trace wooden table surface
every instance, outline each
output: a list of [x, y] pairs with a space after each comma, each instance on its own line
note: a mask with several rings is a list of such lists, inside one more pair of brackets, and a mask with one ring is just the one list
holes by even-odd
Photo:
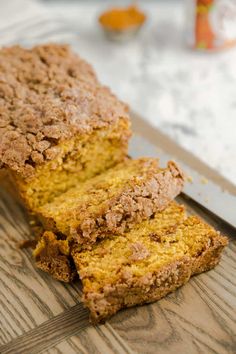
[[235, 230], [203, 210], [193, 202], [180, 197], [180, 201], [186, 204], [189, 212], [198, 214], [222, 232], [230, 237], [230, 242], [223, 254], [221, 263], [213, 270], [194, 277], [183, 287], [159, 301], [152, 304], [121, 311], [103, 325], [91, 326], [88, 320], [88, 312], [83, 307], [80, 301], [81, 289], [80, 283], [68, 284], [61, 283], [35, 268], [30, 249], [19, 250], [18, 245], [20, 241], [32, 238], [24, 210], [2, 187], [0, 193], [0, 331], [0, 354], [28, 354], [43, 353], [52, 354], [99, 353], [103, 354], [122, 353], [194, 354], [201, 353], [217, 353], [221, 354], [236, 353], [236, 238]]

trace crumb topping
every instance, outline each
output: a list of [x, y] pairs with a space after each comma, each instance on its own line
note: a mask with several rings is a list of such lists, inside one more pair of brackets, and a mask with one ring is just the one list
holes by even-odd
[[26, 177], [32, 174], [36, 165], [41, 164], [56, 157], [59, 151], [58, 142], [69, 138], [78, 133], [86, 133], [94, 129], [98, 129], [113, 123], [121, 117], [128, 117], [128, 108], [113, 95], [110, 90], [99, 83], [91, 66], [71, 51], [69, 47], [65, 45], [49, 44], [37, 46], [31, 49], [26, 49], [16, 46], [0, 49], [0, 56], [0, 167], [7, 167], [21, 174]]
[[150, 253], [146, 247], [140, 242], [135, 242], [130, 245], [130, 247], [132, 254], [130, 257], [131, 260], [133, 261], [137, 261], [145, 259], [150, 255]]

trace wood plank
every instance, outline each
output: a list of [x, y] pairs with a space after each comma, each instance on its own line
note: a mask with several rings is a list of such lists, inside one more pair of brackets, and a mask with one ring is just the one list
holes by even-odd
[[[88, 318], [88, 311], [79, 303], [60, 314], [43, 323], [35, 328], [20, 336], [13, 340], [9, 343], [0, 347], [1, 354], [35, 354], [53, 347], [52, 352], [59, 352], [65, 350], [66, 347], [69, 352], [79, 351], [88, 353], [91, 348], [93, 353], [105, 353], [110, 354], [114, 353], [127, 354], [132, 353], [132, 350], [128, 346], [111, 327], [109, 324], [97, 326], [90, 326]], [[73, 336], [71, 335], [79, 333], [79, 336]], [[68, 341], [66, 337], [70, 337]], [[60, 345], [56, 344], [62, 342]]]
[[63, 339], [68, 337], [80, 331], [80, 330], [89, 326], [88, 315], [88, 311], [79, 303], [60, 314], [43, 323], [35, 328], [20, 336], [9, 343], [5, 345], [0, 348], [0, 352], [3, 354], [15, 354], [13, 353], [22, 354], [34, 354], [51, 347], [55, 344], [59, 342]]
[[44, 354], [65, 354], [63, 353], [70, 354], [86, 354], [87, 352], [80, 344], [74, 343], [73, 339], [67, 339], [69, 340], [64, 340], [60, 343], [54, 347], [46, 351], [44, 351]]
[[93, 352], [91, 353], [122, 354], [132, 354], [133, 352], [126, 341], [119, 335], [109, 323], [109, 320], [105, 325], [101, 325], [94, 327], [92, 327], [80, 333], [80, 336], [76, 335], [71, 338], [74, 344], [79, 343], [83, 344], [83, 349], [84, 347], [86, 353]]
[[101, 325], [96, 327], [92, 327], [84, 330], [68, 339], [63, 341], [53, 348], [48, 351], [53, 353], [54, 348], [56, 348], [62, 352], [62, 353], [66, 353], [70, 352], [75, 353], [80, 353], [107, 354], [132, 354], [133, 352], [126, 342], [119, 335], [111, 326], [108, 322], [106, 325]]

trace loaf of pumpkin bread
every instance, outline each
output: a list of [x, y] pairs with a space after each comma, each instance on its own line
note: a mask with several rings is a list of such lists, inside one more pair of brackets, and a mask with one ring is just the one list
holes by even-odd
[[0, 109], [1, 113], [0, 124], [0, 168], [5, 168], [15, 194], [19, 194], [27, 207], [32, 211], [37, 212], [37, 208], [78, 183], [94, 176], [123, 161], [127, 154], [128, 141], [131, 134], [128, 108], [113, 95], [109, 89], [100, 84], [91, 66], [70, 50], [69, 46], [56, 44], [39, 45], [31, 49], [26, 49], [19, 46], [0, 49]]

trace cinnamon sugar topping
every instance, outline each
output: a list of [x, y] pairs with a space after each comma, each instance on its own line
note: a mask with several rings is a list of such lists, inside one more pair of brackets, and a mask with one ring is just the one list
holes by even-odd
[[65, 45], [50, 44], [37, 46], [31, 49], [26, 49], [16, 46], [0, 49], [0, 167], [7, 167], [19, 173], [25, 177], [33, 173], [36, 165], [41, 164], [46, 160], [54, 159], [59, 150], [55, 148], [61, 140], [69, 139], [76, 134], [89, 132], [94, 129], [98, 129], [113, 123], [121, 117], [127, 117], [127, 106], [117, 100], [107, 87], [101, 86], [91, 66], [77, 55], [72, 53], [69, 47]]

